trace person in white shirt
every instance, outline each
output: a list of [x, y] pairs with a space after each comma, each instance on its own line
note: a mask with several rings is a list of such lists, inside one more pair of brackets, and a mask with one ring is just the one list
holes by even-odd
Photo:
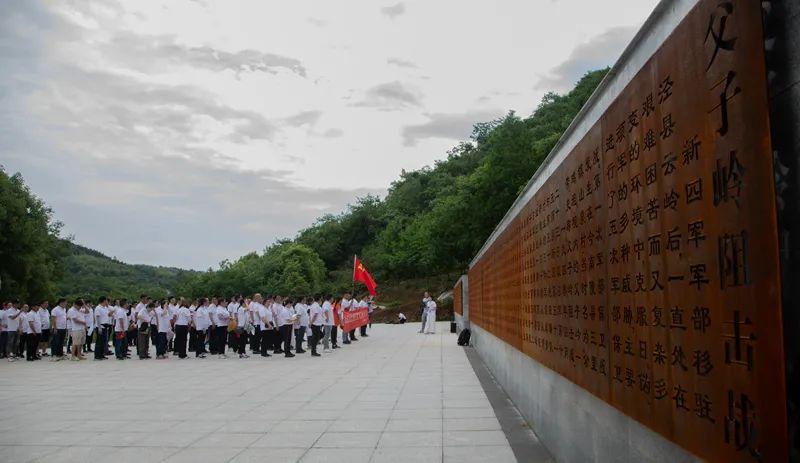
[[195, 313], [199, 304], [197, 299], [195, 299], [192, 304], [190, 304], [188, 308], [190, 312], [191, 316], [191, 322], [189, 326], [188, 343], [188, 352], [196, 352], [197, 336], [197, 332], [193, 322], [194, 322]]
[[[272, 308], [275, 320], [275, 324], [278, 328], [279, 332], [279, 338], [277, 343], [276, 341], [276, 348], [273, 353], [277, 355], [282, 353], [287, 357], [294, 357], [290, 350], [292, 326], [289, 320], [291, 313], [283, 304], [283, 300], [281, 296], [276, 296]], [[286, 303], [292, 303], [288, 299]]]
[[[350, 304], [349, 312], [353, 312], [360, 308], [360, 301], [353, 295]], [[356, 329], [354, 328], [349, 331], [348, 337], [350, 341], [357, 341], [356, 334]]]
[[322, 330], [325, 322], [323, 314], [323, 310], [319, 303], [319, 296], [316, 295], [310, 298], [311, 305], [310, 303], [308, 310], [309, 323], [311, 330], [311, 336], [309, 340], [309, 345], [311, 349], [311, 356], [316, 357], [321, 356], [317, 351], [317, 347], [322, 337]]
[[7, 335], [5, 331], [6, 315], [6, 309], [10, 304], [4, 301], [0, 306], [0, 357], [6, 357]]
[[227, 332], [230, 315], [223, 301], [216, 307], [214, 314], [214, 324], [215, 346], [216, 352], [220, 358], [228, 358], [225, 354]]
[[17, 356], [19, 340], [19, 335], [20, 319], [22, 312], [14, 305], [18, 303], [16, 301], [9, 304], [5, 312], [5, 325], [3, 329], [6, 334], [6, 354], [9, 361], [13, 362]]
[[127, 357], [126, 353], [127, 335], [129, 319], [126, 308], [127, 304], [127, 301], [123, 301], [120, 305], [116, 305], [111, 316], [113, 321], [113, 340], [115, 356], [118, 360], [123, 360]]
[[39, 353], [39, 357], [43, 357], [48, 356], [47, 349], [51, 340], [51, 323], [49, 307], [49, 301], [44, 300], [40, 305], [39, 312], [41, 326], [42, 330], [38, 340], [39, 344], [38, 347]]
[[430, 299], [427, 303], [426, 308], [426, 319], [425, 334], [435, 334], [436, 312], [437, 306], [434, 300]]
[[295, 347], [295, 351], [298, 355], [306, 352], [303, 348], [304, 337], [308, 327], [309, 317], [308, 313], [307, 298], [301, 298], [299, 302], [294, 305], [294, 315], [296, 316], [296, 320], [294, 323]]
[[234, 336], [236, 348], [240, 358], [249, 358], [249, 355], [246, 354], [247, 336], [248, 335], [247, 328], [251, 321], [251, 316], [248, 301], [234, 303], [235, 314], [237, 325], [233, 335]]
[[339, 318], [341, 326], [342, 332], [342, 340], [343, 344], [351, 344], [351, 339], [353, 340], [355, 330], [346, 331], [344, 328], [345, 312], [350, 312], [352, 309], [353, 301], [351, 298], [349, 293], [345, 293], [342, 298], [340, 302], [339, 309]]
[[191, 324], [192, 313], [187, 306], [185, 300], [181, 299], [181, 303], [176, 312], [174, 330], [175, 328], [175, 350], [179, 358], [183, 359], [187, 358], [187, 341], [189, 329], [189, 325]]
[[82, 351], [86, 338], [86, 317], [83, 311], [84, 303], [82, 299], [77, 299], [73, 305], [68, 311], [66, 315], [68, 321], [71, 341], [71, 346], [72, 360], [85, 360]]
[[58, 361], [63, 360], [64, 351], [63, 350], [67, 332], [67, 327], [66, 308], [67, 302], [65, 298], [60, 298], [50, 314], [52, 330], [51, 331], [52, 335], [51, 350], [52, 361]]
[[40, 359], [37, 354], [38, 342], [38, 336], [41, 331], [41, 322], [38, 305], [35, 305], [31, 311], [26, 303], [22, 308], [23, 314], [20, 319], [25, 340], [25, 355], [27, 361], [32, 361]]
[[205, 358], [206, 351], [205, 346], [206, 340], [211, 323], [211, 320], [209, 312], [208, 300], [202, 297], [198, 302], [198, 306], [194, 313], [193, 323], [195, 328], [197, 338], [195, 346], [195, 355], [199, 358]]
[[263, 300], [261, 294], [255, 293], [253, 297], [250, 307], [256, 322], [257, 327], [257, 333], [261, 338], [258, 342], [260, 355], [263, 357], [270, 357], [271, 355], [267, 352], [269, 343], [267, 337], [274, 330], [272, 313], [262, 302]]
[[217, 343], [216, 324], [217, 319], [216, 316], [218, 304], [218, 298], [212, 297], [208, 309], [210, 319], [209, 332], [209, 348], [210, 354], [215, 355], [218, 353]]
[[169, 299], [167, 307], [170, 319], [169, 330], [167, 334], [168, 345], [167, 350], [176, 354], [177, 354], [174, 343], [175, 335], [174, 325], [177, 313], [180, 306], [175, 297]]
[[426, 291], [420, 305], [421, 313], [420, 312], [421, 325], [419, 333], [423, 333], [425, 328], [426, 317], [427, 309], [427, 304], [431, 299], [429, 292]]
[[160, 304], [155, 307], [155, 313], [157, 329], [156, 348], [156, 359], [166, 359], [167, 345], [167, 335], [170, 331], [170, 324], [171, 318], [167, 304]]
[[405, 315], [403, 313], [399, 313], [398, 316], [398, 322], [399, 324], [403, 324], [405, 323], [407, 319]]
[[140, 301], [130, 309], [130, 330], [129, 345], [137, 345], [137, 357], [140, 350], [138, 346], [140, 337], [139, 328], [140, 325], [138, 316], [142, 309], [146, 309], [149, 299], [147, 295], [141, 293], [140, 297]]
[[106, 352], [108, 345], [108, 336], [110, 331], [111, 321], [109, 303], [107, 296], [100, 296], [99, 303], [94, 310], [95, 334], [95, 343], [94, 360], [103, 360], [107, 359]]
[[[324, 353], [330, 353], [334, 349], [338, 348], [337, 344], [333, 310], [332, 299], [332, 295], [327, 294], [322, 305], [324, 322], [323, 326], [324, 334], [323, 343]], [[330, 348], [332, 343], [332, 349]]]
[[372, 308], [371, 296], [364, 295], [359, 306], [361, 308], [367, 308], [367, 322], [360, 327], [360, 333], [362, 337], [368, 337], [367, 330], [367, 326], [369, 323], [369, 319], [371, 318]]
[[[150, 336], [151, 330], [155, 330], [158, 328], [153, 325], [153, 316], [155, 305], [154, 303], [141, 303], [137, 305], [136, 315], [137, 333], [137, 354], [140, 360], [150, 358], [149, 352], [150, 344]], [[141, 298], [146, 301], [147, 297]]]
[[90, 300], [85, 300], [81, 311], [84, 316], [86, 324], [86, 340], [83, 349], [83, 353], [91, 353], [95, 352], [92, 348], [92, 338], [95, 333], [96, 329], [94, 314], [94, 309]]

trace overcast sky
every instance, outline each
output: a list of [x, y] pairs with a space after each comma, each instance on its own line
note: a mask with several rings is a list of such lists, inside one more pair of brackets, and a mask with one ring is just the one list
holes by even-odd
[[129, 262], [203, 269], [269, 245], [278, 238], [291, 237], [323, 213], [340, 211], [356, 198], [370, 193], [383, 194], [402, 169], [418, 169], [446, 156], [446, 150], [468, 137], [473, 123], [490, 120], [512, 110], [528, 116], [547, 90], [567, 91], [585, 71], [612, 64], [655, 5], [657, 0], [494, 0], [416, 0], [382, 3], [374, 0], [320, 1], [141, 1], [118, 2], [4, 0], [0, 22], [0, 162], [10, 173], [20, 171], [35, 193], [48, 203], [76, 242]]

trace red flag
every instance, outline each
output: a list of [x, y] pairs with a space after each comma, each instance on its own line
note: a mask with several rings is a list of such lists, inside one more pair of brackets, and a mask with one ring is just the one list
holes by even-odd
[[354, 262], [353, 281], [359, 281], [363, 283], [367, 288], [371, 296], [375, 296], [376, 292], [375, 291], [377, 284], [373, 278], [356, 256], [354, 256]]

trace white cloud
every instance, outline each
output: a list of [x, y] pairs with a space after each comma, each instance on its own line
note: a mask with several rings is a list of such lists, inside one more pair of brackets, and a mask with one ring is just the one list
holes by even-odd
[[373, 86], [365, 91], [362, 99], [353, 105], [358, 106], [374, 108], [386, 111], [395, 111], [410, 107], [422, 105], [421, 96], [420, 92], [408, 85], [398, 81], [394, 81]]
[[421, 124], [411, 125], [404, 127], [402, 133], [404, 146], [416, 146], [420, 140], [430, 138], [438, 138], [459, 141], [468, 139], [471, 135], [474, 124], [480, 122], [487, 122], [495, 119], [503, 115], [503, 110], [496, 111], [477, 111], [458, 114], [446, 114], [438, 113], [426, 115], [429, 120]]
[[404, 14], [406, 11], [404, 2], [399, 2], [399, 3], [389, 6], [381, 8], [381, 12], [385, 15], [392, 19]]
[[572, 51], [567, 59], [549, 71], [537, 84], [538, 89], [558, 91], [565, 91], [571, 89], [574, 85], [586, 72], [612, 65], [617, 59], [635, 34], [638, 28], [634, 27], [614, 27], [591, 39], [576, 46]]

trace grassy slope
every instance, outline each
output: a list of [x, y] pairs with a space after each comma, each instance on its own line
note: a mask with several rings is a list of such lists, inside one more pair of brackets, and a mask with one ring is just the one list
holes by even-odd
[[[386, 307], [373, 313], [373, 323], [394, 323], [397, 319], [397, 314], [401, 312], [411, 321], [419, 321], [420, 317], [419, 305], [422, 298], [422, 293], [427, 289], [435, 297], [451, 289], [460, 275], [455, 274], [445, 274], [431, 277], [390, 282], [383, 284], [379, 283], [380, 292], [376, 300], [378, 305]], [[452, 320], [452, 298], [438, 304], [437, 316], [438, 320]]]

